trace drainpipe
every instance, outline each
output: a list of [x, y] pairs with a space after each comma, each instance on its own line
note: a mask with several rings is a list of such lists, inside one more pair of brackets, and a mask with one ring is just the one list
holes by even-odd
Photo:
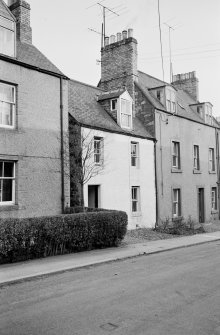
[[64, 142], [63, 129], [63, 79], [64, 78], [60, 77], [60, 121], [61, 139], [61, 196], [62, 214], [64, 213], [65, 207], [65, 200], [64, 183], [64, 145], [63, 140]]
[[156, 141], [154, 141], [154, 160], [155, 176], [155, 189], [156, 205], [156, 219], [155, 228], [157, 227], [159, 223], [158, 220], [159, 216], [158, 201], [158, 194], [157, 177], [157, 167], [156, 150]]
[[216, 159], [217, 163], [216, 161], [217, 171], [217, 183], [218, 197], [218, 201], [219, 219], [220, 217], [220, 209], [219, 211], [220, 207], [220, 175], [219, 158], [219, 133], [216, 127], [215, 129], [216, 145]]

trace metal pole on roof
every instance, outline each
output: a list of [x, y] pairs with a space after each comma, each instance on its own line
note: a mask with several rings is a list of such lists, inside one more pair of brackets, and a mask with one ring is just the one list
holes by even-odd
[[164, 80], [164, 68], [163, 55], [162, 40], [161, 26], [160, 13], [160, 4], [159, 0], [158, 1], [158, 11], [159, 25], [160, 39], [161, 55], [162, 68], [163, 82]]
[[173, 74], [172, 63], [172, 59], [171, 55], [172, 57], [171, 46], [171, 29], [174, 30], [174, 28], [166, 23], [164, 23], [169, 29], [169, 50], [170, 66], [170, 83], [172, 82]]

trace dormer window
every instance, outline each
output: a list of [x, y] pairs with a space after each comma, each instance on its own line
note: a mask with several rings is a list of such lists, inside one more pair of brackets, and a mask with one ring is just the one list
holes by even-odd
[[120, 119], [121, 127], [124, 128], [132, 128], [132, 102], [128, 100], [126, 100], [122, 98], [121, 101], [121, 115]]
[[205, 110], [205, 122], [208, 124], [212, 125], [212, 106], [208, 103], [206, 103]]
[[1, 16], [0, 17], [0, 53], [11, 57], [15, 57], [15, 23], [11, 20], [5, 18]]
[[117, 99], [112, 99], [111, 102], [111, 111], [113, 111], [117, 110]]
[[176, 113], [176, 97], [175, 90], [171, 87], [166, 87], [166, 105], [167, 111], [171, 112], [172, 113]]

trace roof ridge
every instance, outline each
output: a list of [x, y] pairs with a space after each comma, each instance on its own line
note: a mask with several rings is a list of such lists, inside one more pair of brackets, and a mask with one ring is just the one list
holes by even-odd
[[155, 77], [144, 72], [140, 70], [137, 71], [140, 72], [147, 76], [148, 76], [161, 82], [162, 83], [164, 83], [166, 85], [171, 85], [171, 84], [164, 81]]
[[70, 82], [75, 82], [83, 85], [89, 87], [93, 88], [100, 91], [101, 92], [107, 93], [106, 92], [106, 91], [96, 86], [89, 84], [83, 82], [75, 79], [70, 78]]

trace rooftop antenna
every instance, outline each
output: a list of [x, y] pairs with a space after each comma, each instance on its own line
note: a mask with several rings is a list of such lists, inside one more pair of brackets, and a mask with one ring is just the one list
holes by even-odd
[[175, 29], [171, 26], [166, 23], [164, 23], [169, 29], [169, 51], [170, 67], [170, 83], [172, 82], [173, 78], [173, 74], [172, 59], [171, 44], [171, 28], [174, 32]]
[[162, 70], [163, 80], [164, 82], [164, 69], [163, 54], [162, 38], [161, 27], [160, 11], [160, 0], [158, 0], [158, 13], [159, 25], [160, 41], [161, 57]]
[[104, 43], [106, 35], [106, 10], [112, 13], [117, 16], [121, 16], [118, 13], [107, 7], [103, 5], [99, 2], [97, 4], [102, 7], [103, 13], [103, 17], [102, 32], [102, 42], [101, 44], [103, 48], [104, 44]]

